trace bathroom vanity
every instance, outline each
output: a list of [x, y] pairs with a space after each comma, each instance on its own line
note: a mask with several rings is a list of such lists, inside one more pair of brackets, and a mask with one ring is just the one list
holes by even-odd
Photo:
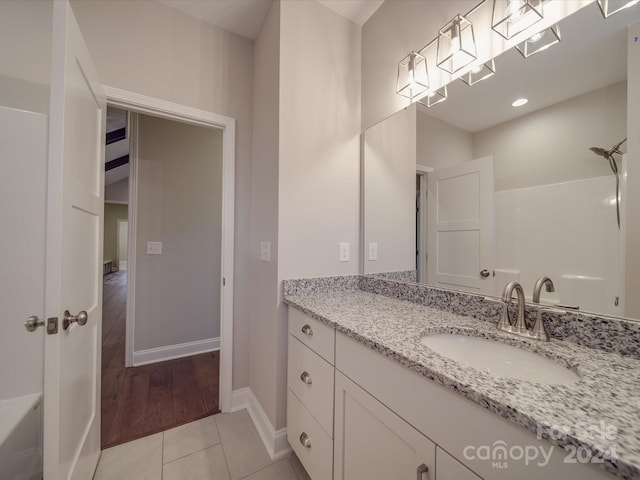
[[[439, 308], [396, 298], [408, 284], [378, 279], [368, 281], [363, 277], [341, 277], [333, 287], [328, 279], [285, 282], [285, 301], [289, 306], [289, 333], [287, 429], [288, 441], [313, 479], [393, 478], [450, 480], [493, 479], [577, 479], [638, 478], [640, 474], [639, 431], [640, 360], [567, 341], [536, 342], [497, 331], [493, 318], [485, 322], [470, 306], [466, 315], [451, 313], [451, 305], [460, 304], [463, 293], [451, 292], [454, 300]], [[423, 337], [436, 334], [452, 334], [482, 338], [500, 345], [507, 344], [532, 352], [577, 375], [574, 380], [533, 382], [500, 376], [450, 359], [422, 344]], [[424, 286], [413, 286], [437, 295], [448, 292]]]

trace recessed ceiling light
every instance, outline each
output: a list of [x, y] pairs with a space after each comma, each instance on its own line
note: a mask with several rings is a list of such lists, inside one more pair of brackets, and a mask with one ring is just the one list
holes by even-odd
[[513, 108], [514, 107], [517, 107], [525, 105], [527, 102], [528, 104], [528, 99], [524, 98], [520, 98], [516, 100], [512, 103]]

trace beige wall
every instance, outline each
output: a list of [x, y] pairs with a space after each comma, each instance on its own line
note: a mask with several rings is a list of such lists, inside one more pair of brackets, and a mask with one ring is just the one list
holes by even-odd
[[0, 6], [0, 105], [40, 113], [49, 113], [52, 25], [52, 2], [45, 0], [2, 0]]
[[573, 180], [610, 175], [611, 171], [606, 160], [593, 154], [587, 149], [592, 146], [608, 148], [626, 137], [627, 128], [627, 82], [621, 82], [571, 99], [477, 133], [473, 136], [474, 158], [494, 155], [495, 179], [496, 191], [558, 183]]
[[119, 181], [109, 185], [105, 187], [105, 201], [109, 202], [124, 203], [128, 203], [129, 189], [129, 178], [126, 178]]
[[[361, 28], [315, 1], [281, 1], [280, 62], [279, 200], [278, 207], [278, 284], [284, 279], [315, 276], [357, 274], [359, 270], [359, 201], [360, 115], [360, 74]], [[276, 397], [275, 428], [284, 427], [286, 419], [286, 376], [287, 326], [284, 305], [280, 302], [278, 310], [277, 364]], [[349, 242], [351, 246], [350, 262], [338, 262], [339, 242]]]
[[640, 266], [640, 123], [640, 90], [638, 86], [640, 82], [640, 43], [635, 40], [640, 36], [640, 23], [629, 26], [627, 50], [628, 54], [628, 95], [627, 128], [628, 137], [627, 148], [627, 164], [628, 172], [626, 195], [622, 207], [626, 213], [623, 217], [623, 234], [626, 228], [626, 240], [624, 264], [625, 268], [625, 316], [633, 318], [640, 318]]
[[[416, 123], [417, 119], [416, 104], [397, 113], [367, 130], [364, 135], [364, 154], [365, 162], [363, 167], [364, 211], [367, 220], [364, 226], [364, 274], [394, 271], [415, 270], [416, 190]], [[368, 251], [370, 241], [378, 244], [378, 259], [374, 261], [369, 260]]]
[[111, 260], [113, 263], [113, 268], [117, 270], [118, 268], [117, 248], [118, 238], [118, 220], [128, 220], [128, 205], [124, 204], [119, 204], [105, 203], [104, 212], [104, 242], [103, 257], [105, 261]]
[[[136, 249], [136, 288], [134, 352], [143, 350], [220, 337], [220, 279], [221, 243], [222, 131], [190, 125], [139, 114], [138, 133], [138, 171]], [[163, 242], [162, 255], [146, 255], [147, 241]]]
[[[269, 416], [271, 422], [275, 425], [277, 361], [277, 325], [279, 318], [277, 310], [278, 300], [277, 274], [278, 268], [278, 196], [279, 110], [280, 2], [273, 1], [254, 47], [254, 71], [253, 154], [251, 200], [251, 235], [250, 250], [251, 264], [250, 331], [250, 350], [249, 361], [250, 387]], [[271, 242], [271, 262], [264, 262], [259, 259], [261, 241]]]
[[249, 385], [248, 347], [249, 283], [249, 251], [251, 152], [252, 86], [253, 47], [251, 41], [200, 21], [154, 1], [146, 0], [72, 0], [71, 4], [100, 76], [104, 84], [236, 118], [236, 197], [234, 315], [233, 389]]

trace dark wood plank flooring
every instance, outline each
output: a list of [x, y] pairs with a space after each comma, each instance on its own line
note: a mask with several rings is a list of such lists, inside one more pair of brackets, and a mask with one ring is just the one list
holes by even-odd
[[103, 292], [102, 400], [102, 432], [101, 443], [103, 449], [190, 422], [219, 412], [219, 351], [131, 368], [124, 368], [125, 340], [126, 286], [105, 284]]

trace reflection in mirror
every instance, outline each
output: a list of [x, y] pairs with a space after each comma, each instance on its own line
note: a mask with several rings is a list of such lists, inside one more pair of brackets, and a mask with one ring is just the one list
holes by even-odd
[[[562, 41], [549, 49], [526, 58], [513, 48], [495, 59], [497, 74], [471, 88], [457, 80], [449, 85], [449, 100], [430, 109], [414, 104], [366, 131], [364, 135], [364, 273], [427, 283], [434, 286], [496, 296], [510, 280], [521, 282], [531, 302], [536, 279], [546, 275], [553, 280], [555, 291], [542, 290], [540, 302], [610, 315], [640, 318], [640, 313], [624, 309], [625, 180], [626, 162], [624, 142], [613, 156], [615, 163], [596, 153], [608, 150], [627, 137], [627, 25], [640, 21], [640, 6], [604, 20], [595, 3], [584, 8], [560, 23]], [[616, 217], [616, 179], [613, 168], [620, 170], [622, 226], [619, 230]], [[530, 100], [524, 106], [512, 107], [511, 103], [522, 96]]]

